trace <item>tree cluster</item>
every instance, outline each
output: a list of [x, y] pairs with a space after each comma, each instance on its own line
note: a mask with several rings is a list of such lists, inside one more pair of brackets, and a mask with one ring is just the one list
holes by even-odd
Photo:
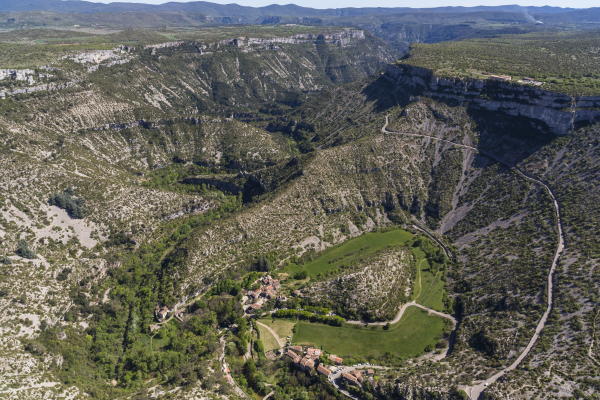
[[273, 315], [278, 318], [293, 318], [297, 317], [303, 320], [308, 320], [311, 322], [316, 322], [326, 324], [333, 326], [342, 326], [344, 322], [344, 319], [338, 316], [331, 316], [316, 314], [312, 313], [308, 311], [298, 310], [277, 310]]

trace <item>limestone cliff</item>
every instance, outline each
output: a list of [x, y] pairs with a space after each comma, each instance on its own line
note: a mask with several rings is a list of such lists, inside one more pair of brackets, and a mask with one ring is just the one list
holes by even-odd
[[574, 127], [590, 124], [600, 120], [600, 96], [588, 96], [574, 97], [564, 94], [547, 91], [530, 85], [506, 82], [500, 82], [488, 80], [452, 78], [442, 78], [434, 75], [431, 70], [406, 64], [389, 64], [384, 75], [390, 78], [399, 86], [404, 87], [414, 95], [428, 96], [440, 101], [466, 105], [471, 108], [492, 111], [499, 111], [515, 116], [521, 116], [538, 120], [547, 126], [546, 130], [552, 133], [564, 135], [570, 133]]

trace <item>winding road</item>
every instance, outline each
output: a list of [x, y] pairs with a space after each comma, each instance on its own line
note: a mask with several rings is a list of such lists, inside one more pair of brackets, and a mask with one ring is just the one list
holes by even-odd
[[545, 188], [551, 197], [557, 215], [558, 244], [553, 261], [547, 279], [547, 308], [538, 323], [534, 334], [530, 340], [527, 346], [515, 361], [508, 367], [497, 373], [481, 383], [473, 387], [468, 387], [467, 392], [471, 400], [477, 400], [481, 396], [487, 385], [494, 383], [508, 372], [515, 369], [530, 352], [544, 327], [552, 307], [553, 297], [553, 278], [558, 261], [563, 250], [565, 241], [560, 213], [559, 205], [552, 191], [546, 184], [539, 180], [528, 175], [515, 166], [497, 158], [490, 154], [475, 147], [454, 142], [446, 139], [438, 138], [433, 136], [414, 133], [408, 133], [389, 131], [387, 129], [390, 117], [386, 116], [385, 124], [382, 128], [382, 133], [389, 134], [410, 136], [426, 138], [445, 142], [460, 147], [472, 150], [489, 157], [513, 169], [526, 179], [536, 183]]
[[433, 233], [422, 227], [415, 224], [412, 224], [414, 228], [421, 231], [425, 233], [433, 239], [441, 246], [445, 253], [448, 258], [450, 259], [454, 258], [452, 254], [443, 243], [443, 242], [436, 237]]
[[[226, 378], [233, 387], [235, 392], [240, 398], [244, 398], [248, 400], [252, 400], [237, 384], [231, 375], [227, 371], [223, 371], [226, 377]], [[221, 347], [221, 351], [216, 353], [216, 358], [219, 363], [219, 367], [224, 364], [228, 369], [229, 367], [226, 362], [225, 353], [225, 348], [226, 342], [223, 336], [220, 339]]]
[[[368, 323], [368, 325], [382, 326], [388, 323], [393, 324], [399, 322], [405, 311], [409, 307], [414, 306], [422, 309], [427, 311], [431, 314], [435, 315], [439, 317], [449, 319], [455, 324], [457, 323], [457, 320], [449, 314], [442, 313], [417, 303], [414, 300], [401, 306], [399, 311], [396, 317], [391, 321], [376, 322]], [[345, 322], [349, 324], [362, 325], [367, 324], [367, 322], [361, 321], [349, 320]]]

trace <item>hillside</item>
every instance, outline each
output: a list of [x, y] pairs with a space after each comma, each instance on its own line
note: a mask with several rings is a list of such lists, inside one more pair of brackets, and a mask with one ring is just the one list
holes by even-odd
[[[482, 393], [488, 399], [590, 397], [598, 395], [598, 249], [600, 133], [599, 98], [578, 90], [595, 90], [595, 31], [542, 36], [537, 33], [413, 46], [407, 58], [375, 35], [356, 27], [245, 26], [208, 28], [82, 32], [39, 30], [0, 33], [5, 64], [0, 81], [0, 274], [0, 394], [9, 399], [68, 398], [242, 398], [309, 399], [375, 398], [452, 399]], [[327, 367], [371, 364], [375, 371], [356, 387], [318, 375], [314, 361]], [[558, 76], [567, 66], [583, 76], [541, 86], [484, 79], [481, 72]], [[299, 357], [278, 353], [288, 344], [307, 345], [326, 353]], [[546, 62], [539, 44], [566, 64]]]

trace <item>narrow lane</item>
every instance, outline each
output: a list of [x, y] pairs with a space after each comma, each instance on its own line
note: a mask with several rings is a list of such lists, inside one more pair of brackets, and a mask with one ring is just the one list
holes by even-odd
[[477, 400], [485, 390], [486, 386], [495, 382], [509, 371], [514, 370], [529, 353], [533, 347], [545, 325], [552, 307], [553, 297], [553, 279], [557, 263], [564, 248], [564, 232], [563, 234], [559, 205], [551, 189], [543, 182], [526, 174], [517, 167], [506, 162], [486, 152], [471, 146], [453, 142], [449, 140], [421, 134], [397, 132], [386, 130], [389, 123], [389, 116], [386, 116], [386, 121], [382, 129], [382, 133], [427, 138], [444, 142], [449, 143], [455, 146], [470, 149], [496, 160], [496, 161], [513, 169], [526, 179], [534, 182], [545, 188], [551, 197], [555, 210], [557, 218], [558, 244], [553, 261], [547, 279], [547, 308], [538, 323], [534, 334], [524, 351], [520, 355], [510, 366], [497, 373], [478, 385], [468, 388], [468, 393], [471, 400]]

